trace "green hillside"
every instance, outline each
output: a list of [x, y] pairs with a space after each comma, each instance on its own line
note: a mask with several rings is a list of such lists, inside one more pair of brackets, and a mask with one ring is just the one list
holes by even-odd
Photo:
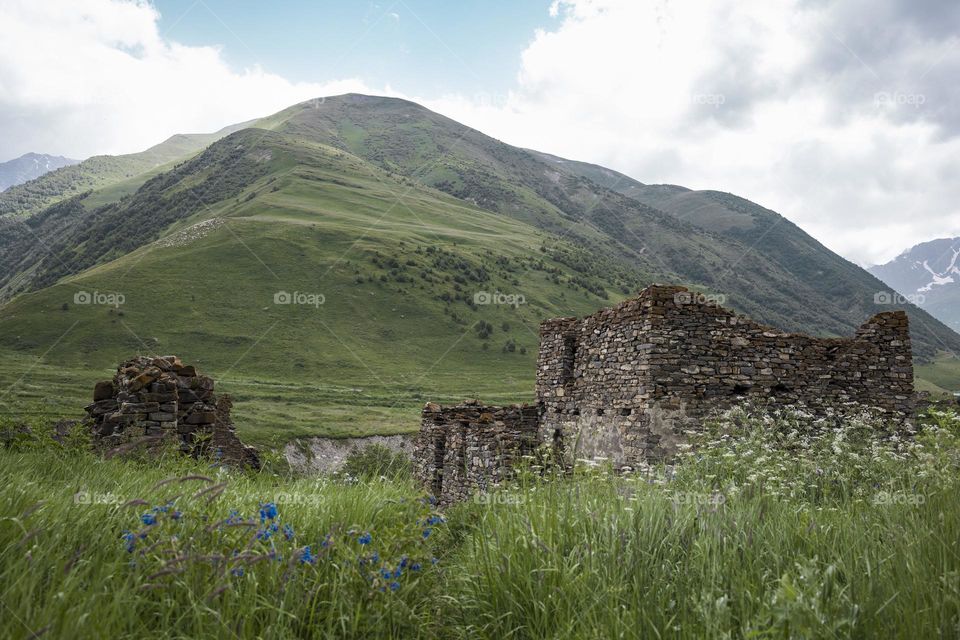
[[[849, 335], [869, 316], [895, 307], [874, 304], [876, 292], [891, 290], [868, 273], [834, 253], [778, 214], [733, 195], [716, 192], [694, 192], [670, 185], [650, 187], [607, 169], [512, 147], [415, 104], [401, 100], [352, 94], [294, 106], [258, 124], [303, 139], [317, 140], [359, 156], [376, 165], [468, 201], [563, 236], [597, 254], [617, 256], [663, 280], [691, 283], [725, 294], [729, 305], [763, 322], [787, 330], [827, 335]], [[924, 361], [945, 348], [960, 353], [960, 337], [927, 313], [910, 306], [915, 350]]]
[[[681, 282], [726, 295], [728, 305], [779, 328], [823, 335], [848, 335], [879, 308], [872, 301], [879, 281], [834, 254], [775, 213], [726, 194], [642, 185], [605, 169], [511, 147], [403, 100], [350, 95], [295, 106], [219, 140], [184, 162], [56, 204], [28, 218], [0, 223], [0, 297], [12, 298], [0, 311], [0, 373], [12, 386], [0, 399], [11, 411], [71, 414], [83, 405], [94, 381], [106, 377], [117, 362], [135, 353], [173, 353], [205, 370], [238, 398], [236, 417], [247, 438], [259, 442], [311, 434], [394, 433], [416, 429], [419, 409], [428, 398], [444, 401], [473, 396], [498, 403], [532, 398], [538, 323], [545, 318], [584, 314], [612, 304], [652, 282]], [[960, 337], [923, 312], [911, 308], [916, 350], [921, 359], [960, 349]], [[931, 370], [939, 387], [951, 386], [951, 365], [940, 362]], [[675, 199], [687, 194], [687, 204], [703, 214], [684, 220]], [[304, 304], [276, 304], [276, 295], [295, 294]]]
[[[104, 377], [118, 360], [132, 353], [174, 352], [219, 379], [238, 396], [237, 418], [254, 438], [322, 433], [396, 432], [415, 428], [418, 409], [427, 398], [452, 399], [478, 395], [490, 400], [513, 401], [531, 397], [538, 324], [543, 317], [588, 313], [645, 284], [639, 273], [614, 269], [578, 272], [551, 256], [579, 256], [582, 250], [524, 224], [481, 209], [422, 186], [397, 182], [384, 172], [342, 152], [251, 129], [235, 134], [183, 167], [147, 184], [137, 196], [90, 217], [85, 231], [57, 248], [50, 278], [66, 277], [56, 284], [18, 297], [0, 311], [0, 348], [22, 355], [11, 360], [11, 377], [36, 353], [57, 364], [56, 373], [86, 381], [52, 401], [62, 411], [96, 379]], [[61, 258], [82, 269], [123, 237], [149, 243], [168, 226], [163, 239], [71, 277]], [[274, 304], [275, 293], [323, 294], [320, 306]], [[77, 293], [123, 295], [123, 305], [76, 304]], [[23, 409], [49, 402], [45, 384], [36, 384], [23, 399]], [[518, 296], [515, 304], [474, 304], [475, 296], [485, 293]], [[194, 224], [214, 220], [212, 232], [187, 241]], [[24, 385], [55, 373], [41, 366]], [[157, 211], [176, 212], [161, 221]]]

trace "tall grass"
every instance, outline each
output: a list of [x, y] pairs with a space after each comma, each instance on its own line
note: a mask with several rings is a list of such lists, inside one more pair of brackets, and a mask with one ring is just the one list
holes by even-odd
[[765, 417], [733, 414], [703, 435], [700, 448], [678, 467], [623, 479], [593, 468], [562, 479], [525, 475], [514, 488], [437, 513], [412, 484], [402, 479], [351, 482], [227, 472], [171, 455], [158, 461], [104, 460], [70, 447], [10, 448], [0, 452], [0, 587], [5, 637], [223, 637], [634, 638], [957, 637], [960, 632], [960, 509], [957, 498], [960, 421], [942, 413], [916, 442], [897, 442], [857, 421], [837, 429], [805, 431], [794, 416]]

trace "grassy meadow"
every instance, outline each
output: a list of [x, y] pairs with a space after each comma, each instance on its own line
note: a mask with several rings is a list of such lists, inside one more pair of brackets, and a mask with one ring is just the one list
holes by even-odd
[[157, 460], [98, 458], [81, 441], [59, 444], [34, 436], [9, 437], [0, 454], [0, 577], [5, 637], [306, 638], [955, 638], [960, 631], [960, 417], [934, 412], [916, 440], [898, 437], [870, 416], [847, 420], [839, 427], [791, 411], [773, 415], [743, 408], [714, 421], [676, 465], [622, 478], [586, 464], [571, 475], [557, 476], [532, 463], [510, 486], [439, 513], [402, 470], [383, 476], [375, 460], [344, 477], [294, 477], [272, 458], [260, 474], [230, 471], [172, 454]]

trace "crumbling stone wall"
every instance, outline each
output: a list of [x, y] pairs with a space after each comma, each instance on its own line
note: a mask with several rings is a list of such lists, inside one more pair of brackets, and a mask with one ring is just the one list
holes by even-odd
[[[697, 429], [706, 415], [750, 399], [762, 399], [774, 408], [800, 404], [818, 414], [841, 415], [867, 407], [880, 410], [892, 421], [907, 426], [915, 411], [911, 346], [907, 314], [901, 311], [877, 314], [849, 338], [819, 338], [781, 332], [736, 314], [682, 287], [654, 285], [627, 301], [584, 318], [550, 319], [541, 324], [536, 389], [538, 414], [534, 425], [531, 408], [519, 416], [504, 409], [473, 404], [445, 409], [431, 404], [426, 407], [416, 455], [421, 478], [437, 496], [452, 502], [509, 474], [497, 452], [531, 449], [530, 438], [570, 465], [577, 458], [605, 459], [621, 470], [672, 457], [690, 429]], [[498, 416], [504, 427], [497, 432], [496, 447], [482, 446], [493, 434], [477, 416]], [[469, 449], [478, 453], [466, 461], [460, 453]]]
[[121, 364], [113, 378], [96, 384], [92, 404], [85, 408], [93, 424], [93, 433], [99, 442], [109, 448], [116, 448], [148, 438], [176, 438], [184, 452], [194, 455], [205, 455], [233, 464], [242, 464], [260, 468], [259, 459], [255, 450], [242, 444], [236, 434], [230, 415], [232, 403], [228, 396], [215, 397], [213, 379], [199, 374], [195, 367], [183, 364], [176, 356], [149, 357], [139, 356]]
[[[541, 438], [561, 439], [579, 457], [608, 457], [618, 467], [671, 457], [687, 429], [696, 427], [705, 414], [755, 397], [777, 407], [802, 404], [815, 412], [825, 413], [827, 409], [839, 414], [864, 406], [880, 409], [894, 421], [904, 422], [914, 414], [912, 356], [907, 315], [902, 311], [882, 313], [870, 319], [850, 338], [819, 338], [781, 332], [738, 315], [682, 287], [651, 286], [637, 297], [579, 320], [567, 318], [543, 323], [536, 394], [542, 407]], [[558, 367], [566, 371], [562, 386], [556, 385]], [[558, 363], [568, 362], [573, 351], [573, 366]]]
[[422, 426], [414, 448], [415, 473], [442, 505], [462, 500], [475, 493], [487, 491], [510, 477], [516, 464], [524, 456], [533, 454], [538, 445], [537, 428], [539, 408], [531, 405], [515, 405], [508, 407], [486, 407], [473, 399], [460, 405], [445, 407], [432, 403], [426, 404], [422, 416]]

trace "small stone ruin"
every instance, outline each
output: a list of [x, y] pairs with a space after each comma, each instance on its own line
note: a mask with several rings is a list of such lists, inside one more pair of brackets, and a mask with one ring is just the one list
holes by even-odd
[[93, 402], [85, 408], [93, 424], [93, 434], [99, 444], [112, 449], [143, 442], [172, 438], [178, 441], [183, 452], [196, 456], [204, 455], [227, 464], [260, 467], [259, 457], [255, 449], [243, 444], [236, 434], [230, 415], [232, 401], [228, 395], [216, 396], [214, 391], [215, 384], [212, 378], [199, 374], [195, 367], [183, 364], [177, 356], [148, 357], [139, 356], [121, 364], [113, 378], [95, 384]]
[[487, 407], [474, 400], [469, 400], [460, 405], [445, 407], [429, 402], [423, 410], [423, 423], [414, 454], [415, 474], [428, 482], [431, 491], [441, 504], [456, 502], [478, 492], [486, 492], [509, 477], [515, 465], [522, 457], [534, 454], [538, 445], [538, 407], [531, 405], [516, 405], [508, 407]]
[[912, 357], [908, 317], [902, 310], [874, 315], [851, 338], [821, 338], [785, 333], [740, 316], [683, 287], [653, 285], [633, 298], [584, 318], [557, 318], [541, 323], [535, 406], [500, 408], [472, 403], [455, 407], [426, 406], [415, 451], [419, 479], [444, 504], [497, 484], [510, 475], [510, 466], [519, 453], [545, 450], [568, 467], [576, 459], [604, 459], [621, 471], [672, 458], [691, 430], [699, 429], [705, 417], [748, 400], [761, 400], [771, 407], [801, 406], [817, 415], [841, 416], [868, 408], [908, 431], [915, 409]]

